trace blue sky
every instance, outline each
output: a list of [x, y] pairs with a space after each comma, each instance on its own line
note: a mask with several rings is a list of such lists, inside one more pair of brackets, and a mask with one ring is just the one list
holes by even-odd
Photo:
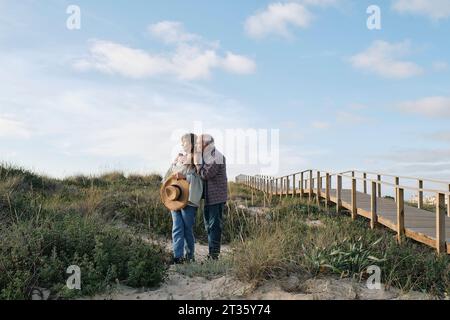
[[[271, 173], [277, 175], [311, 167], [334, 171], [352, 168], [446, 179], [450, 179], [450, 43], [450, 0], [383, 0], [375, 1], [324, 0], [258, 1], [56, 1], [18, 1], [0, 0], [0, 160], [17, 164], [56, 176], [117, 170], [132, 172], [164, 171], [170, 161], [178, 131], [193, 130], [199, 122], [206, 131], [234, 129], [279, 129], [279, 169]], [[366, 25], [368, 5], [378, 5], [381, 10], [381, 30], [369, 30]], [[66, 26], [68, 5], [77, 5], [81, 10], [81, 30], [69, 30]], [[244, 173], [259, 173], [263, 165], [229, 164], [229, 177]]]

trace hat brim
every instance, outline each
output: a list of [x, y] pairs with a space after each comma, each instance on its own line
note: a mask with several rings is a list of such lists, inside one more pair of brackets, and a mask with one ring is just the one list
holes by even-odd
[[[189, 183], [185, 180], [178, 180], [175, 178], [170, 178], [160, 187], [160, 196], [161, 200], [165, 207], [171, 211], [177, 211], [182, 209], [186, 207], [188, 203], [189, 195]], [[168, 199], [164, 191], [166, 187], [171, 185], [175, 185], [179, 187], [181, 191], [181, 195], [180, 195], [179, 199], [175, 200], [175, 201]]]

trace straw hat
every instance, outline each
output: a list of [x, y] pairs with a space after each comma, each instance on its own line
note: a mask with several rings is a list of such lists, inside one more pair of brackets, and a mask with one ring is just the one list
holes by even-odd
[[167, 180], [162, 186], [160, 190], [160, 196], [163, 203], [165, 207], [172, 211], [180, 210], [186, 207], [188, 203], [189, 193], [189, 183], [185, 180], [178, 180], [172, 177]]

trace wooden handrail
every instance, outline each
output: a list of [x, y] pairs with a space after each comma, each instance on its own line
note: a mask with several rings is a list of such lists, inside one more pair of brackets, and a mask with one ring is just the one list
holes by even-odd
[[[281, 197], [292, 195], [291, 197], [307, 195], [310, 203], [313, 196], [320, 207], [322, 197], [327, 208], [330, 202], [336, 204], [336, 209], [338, 213], [342, 207], [349, 210], [353, 219], [360, 215], [370, 219], [370, 227], [375, 228], [377, 224], [383, 225], [397, 232], [397, 239], [400, 244], [406, 236], [426, 244], [437, 249], [438, 253], [450, 253], [449, 245], [446, 241], [446, 222], [445, 211], [450, 218], [450, 183], [431, 179], [406, 177], [354, 170], [337, 173], [331, 173], [324, 171], [310, 169], [281, 177], [259, 176], [251, 176], [243, 175], [243, 183], [249, 187], [269, 194], [271, 200], [273, 195]], [[412, 190], [418, 193], [418, 208], [423, 210], [423, 193], [427, 192], [436, 194], [435, 231], [434, 240], [428, 236], [405, 227], [405, 190]], [[391, 222], [381, 215], [377, 198], [381, 198], [381, 185], [393, 187], [395, 191], [396, 221]], [[350, 199], [343, 201], [342, 182], [343, 178], [351, 179]], [[370, 199], [370, 212], [365, 209], [358, 208], [357, 202], [362, 193]], [[423, 188], [423, 181], [445, 184], [445, 190], [440, 190]], [[401, 185], [400, 178], [418, 181], [417, 187]], [[336, 177], [336, 193], [331, 200], [330, 194], [332, 177]], [[383, 181], [382, 176], [395, 177], [395, 183]], [[357, 181], [363, 181], [363, 193], [357, 191]], [[359, 177], [354, 173], [363, 173], [363, 177]], [[325, 191], [323, 191], [323, 178], [325, 178]], [[376, 175], [376, 178], [368, 178], [367, 175]], [[370, 194], [367, 196], [368, 186], [370, 186]], [[446, 197], [449, 202], [446, 207]], [[297, 178], [299, 187], [297, 190]], [[293, 189], [291, 191], [291, 181]]]
[[418, 180], [435, 183], [448, 185], [450, 183], [447, 181], [439, 180], [426, 178], [422, 178], [406, 176], [396, 175], [381, 173], [379, 173], [367, 171], [353, 170], [354, 172], [363, 173], [374, 175], [379, 175], [389, 177], [397, 177], [403, 179], [414, 180]]

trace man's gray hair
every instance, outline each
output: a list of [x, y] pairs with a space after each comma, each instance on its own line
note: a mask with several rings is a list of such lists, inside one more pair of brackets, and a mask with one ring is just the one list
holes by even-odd
[[214, 138], [209, 134], [202, 134], [201, 136], [202, 142], [206, 145], [210, 145], [214, 144]]

